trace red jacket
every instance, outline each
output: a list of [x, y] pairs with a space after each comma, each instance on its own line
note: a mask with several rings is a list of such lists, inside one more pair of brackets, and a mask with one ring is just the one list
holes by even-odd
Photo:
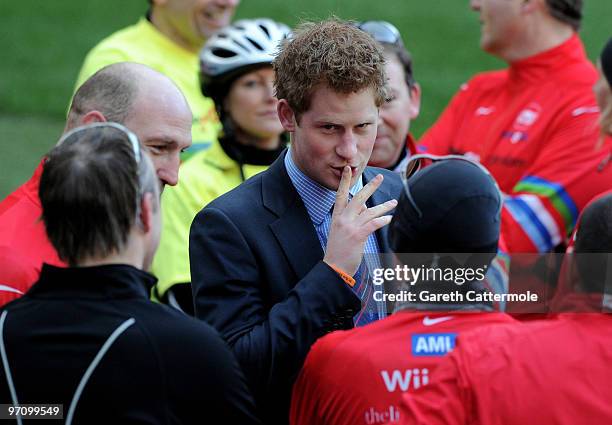
[[425, 385], [430, 381], [433, 371], [448, 352], [453, 349], [457, 335], [480, 326], [514, 322], [510, 317], [502, 313], [405, 312], [396, 313], [385, 319], [360, 328], [332, 333], [316, 342], [308, 355], [302, 370], [293, 388], [290, 416], [290, 424], [295, 425], [345, 425], [392, 423], [400, 418], [399, 405], [402, 394]]
[[[566, 297], [574, 292], [573, 284], [578, 278], [576, 267], [572, 265], [572, 255], [574, 251], [574, 247], [576, 234], [580, 227], [581, 223], [581, 216], [579, 216], [576, 226], [569, 241], [566, 253], [567, 254], [564, 258], [557, 286], [556, 293], [551, 305], [551, 311], [556, 312], [560, 311], [560, 307], [559, 303], [563, 303]], [[586, 184], [599, 184], [603, 191], [612, 179], [612, 163], [606, 163], [606, 166], [601, 168], [598, 172], [593, 174], [590, 179]], [[606, 190], [595, 197], [585, 206], [585, 210], [591, 204], [601, 198], [612, 194], [612, 190]], [[608, 136], [610, 143], [612, 143], [612, 136]], [[612, 158], [612, 150], [610, 155]], [[601, 300], [601, 295], [598, 296]]]
[[38, 195], [38, 188], [43, 169], [44, 159], [39, 165], [30, 179], [7, 197], [0, 204], [0, 305], [4, 305], [27, 291], [38, 278], [43, 262], [57, 266], [65, 266], [48, 240], [43, 223], [40, 219], [42, 213], [42, 209]]
[[576, 425], [612, 424], [612, 367], [612, 315], [599, 313], [562, 313], [553, 320], [481, 329], [461, 336], [456, 350], [440, 365], [432, 382], [421, 390], [403, 397], [401, 424], [456, 425], [460, 424], [481, 425], [516, 425], [535, 424]]
[[[462, 87], [438, 120], [420, 140], [420, 149], [435, 154], [463, 154], [479, 160], [493, 175], [506, 195], [502, 217], [502, 238], [510, 252], [546, 252], [567, 241], [580, 211], [591, 198], [601, 191], [600, 185], [587, 185], [582, 181], [595, 170], [607, 156], [609, 149], [596, 148], [599, 137], [598, 110], [592, 88], [598, 77], [596, 70], [586, 57], [583, 46], [578, 36], [574, 35], [566, 42], [550, 50], [511, 64], [510, 69], [479, 74]], [[603, 185], [612, 188], [612, 182], [608, 181]]]

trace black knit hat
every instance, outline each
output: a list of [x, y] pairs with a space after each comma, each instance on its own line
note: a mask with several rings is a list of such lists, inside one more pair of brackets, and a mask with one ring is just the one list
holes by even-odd
[[500, 228], [501, 195], [493, 179], [476, 165], [464, 160], [450, 159], [437, 162], [419, 171], [408, 179], [406, 183], [412, 199], [407, 196], [404, 190], [390, 226], [389, 235], [391, 248], [398, 253], [496, 253]]
[[612, 38], [610, 38], [604, 48], [601, 54], [600, 59], [602, 69], [605, 77], [611, 88], [612, 86]]

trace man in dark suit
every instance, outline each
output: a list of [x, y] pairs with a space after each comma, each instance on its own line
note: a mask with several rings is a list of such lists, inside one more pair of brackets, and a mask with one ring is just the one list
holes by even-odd
[[190, 260], [196, 315], [216, 327], [234, 350], [254, 393], [265, 423], [287, 423], [291, 387], [309, 349], [316, 339], [333, 330], [349, 328], [385, 317], [385, 304], [373, 300], [364, 253], [388, 252], [385, 227], [392, 217], [386, 214], [395, 207], [402, 187], [398, 176], [386, 170], [366, 168], [376, 136], [379, 108], [385, 100], [384, 56], [378, 44], [366, 33], [347, 23], [330, 20], [317, 24], [306, 24], [297, 29], [293, 37], [283, 45], [275, 63], [279, 119], [291, 136], [291, 147], [269, 169], [212, 202], [197, 215], [191, 227]]

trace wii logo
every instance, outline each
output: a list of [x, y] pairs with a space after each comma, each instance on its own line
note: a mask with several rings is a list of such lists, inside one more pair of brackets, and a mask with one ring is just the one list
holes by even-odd
[[426, 368], [421, 369], [415, 368], [416, 369], [394, 370], [390, 373], [386, 370], [381, 370], [381, 375], [388, 392], [394, 392], [398, 389], [403, 392], [407, 391], [410, 389], [417, 389], [429, 383], [429, 370]]

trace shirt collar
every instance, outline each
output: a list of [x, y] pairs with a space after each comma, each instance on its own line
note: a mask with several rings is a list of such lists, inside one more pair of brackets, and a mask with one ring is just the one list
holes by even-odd
[[[285, 156], [284, 162], [286, 169], [291, 181], [301, 198], [306, 208], [311, 220], [315, 226], [320, 225], [330, 211], [335, 202], [336, 192], [328, 189], [315, 181], [300, 170], [292, 159], [291, 148], [289, 148]], [[349, 192], [349, 200], [363, 187], [361, 175]]]

